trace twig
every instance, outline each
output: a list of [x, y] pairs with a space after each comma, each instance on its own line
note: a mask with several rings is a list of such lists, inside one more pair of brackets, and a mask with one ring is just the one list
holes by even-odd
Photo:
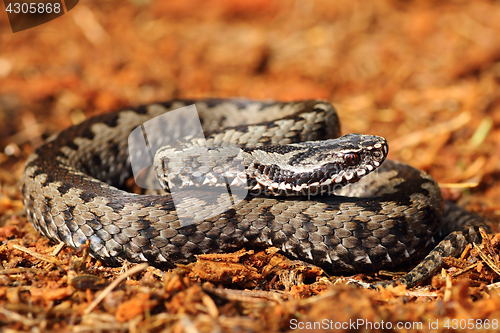
[[89, 314], [105, 297], [108, 294], [115, 288], [124, 280], [128, 277], [137, 273], [150, 266], [146, 263], [142, 263], [132, 268], [121, 275], [115, 280], [99, 294], [89, 306], [85, 309], [84, 314]]
[[32, 256], [43, 261], [60, 266], [62, 265], [62, 261], [61, 261], [57, 259], [56, 258], [41, 254], [32, 250], [19, 245], [13, 244], [15, 245], [12, 245], [13, 248], [31, 255]]
[[208, 293], [213, 293], [219, 297], [234, 301], [255, 302], [261, 302], [264, 300], [268, 300], [272, 301], [283, 300], [283, 294], [275, 292], [265, 291], [241, 290], [227, 289], [223, 289], [203, 288]]
[[66, 244], [64, 242], [60, 242], [54, 249], [51, 254], [51, 255], [55, 257], [56, 256], [60, 253], [65, 246]]
[[480, 256], [489, 267], [496, 273], [500, 276], [500, 270], [499, 268], [492, 259], [487, 256], [475, 243], [474, 246], [474, 247], [478, 252]]
[[479, 184], [479, 182], [467, 182], [465, 183], [440, 183], [437, 185], [441, 188], [456, 188], [460, 189], [465, 188], [473, 188], [478, 186]]
[[465, 260], [465, 258], [469, 255], [471, 248], [472, 250], [472, 246], [469, 242], [469, 244], [467, 244], [464, 250], [460, 256], [459, 259], [464, 260]]
[[479, 147], [484, 141], [493, 126], [493, 122], [492, 118], [488, 117], [483, 118], [483, 119], [478, 127], [472, 136], [469, 142], [472, 147], [475, 148]]
[[444, 302], [446, 302], [450, 301], [452, 293], [452, 284], [451, 275], [447, 274], [446, 275], [446, 284], [443, 299]]
[[42, 272], [43, 270], [35, 268], [19, 267], [18, 268], [6, 269], [4, 269], [0, 270], [0, 275], [17, 274], [28, 272]]
[[478, 263], [474, 263], [476, 264], [473, 264], [465, 268], [461, 269], [458, 271], [452, 274], [452, 277], [456, 277], [474, 268], [478, 265]]

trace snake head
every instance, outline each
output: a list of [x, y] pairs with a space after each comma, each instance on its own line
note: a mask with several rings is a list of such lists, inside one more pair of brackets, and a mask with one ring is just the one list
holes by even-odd
[[[161, 185], [170, 191], [174, 185], [178, 189], [193, 186], [226, 187], [226, 183], [232, 186], [247, 186], [247, 190], [272, 195], [311, 195], [332, 193], [338, 188], [357, 181], [362, 177], [379, 167], [386, 158], [388, 151], [387, 141], [383, 137], [355, 134], [349, 134], [339, 138], [320, 141], [311, 141], [291, 144], [250, 148], [226, 147], [192, 147], [188, 150], [160, 149], [155, 156], [155, 170]], [[210, 166], [200, 165], [204, 161], [210, 161]]]
[[322, 161], [324, 171], [331, 176], [330, 178], [334, 183], [343, 185], [357, 181], [362, 177], [379, 167], [384, 161], [388, 154], [388, 145], [386, 139], [378, 136], [355, 134], [348, 134], [337, 139], [324, 141], [324, 149], [329, 151], [322, 156]]
[[354, 134], [349, 134], [336, 139], [298, 143], [281, 146], [260, 147], [252, 152], [256, 157], [254, 165], [250, 167], [251, 177], [255, 177], [259, 188], [264, 190], [267, 194], [280, 195], [305, 195], [331, 193], [337, 188], [356, 181], [379, 167], [387, 157], [388, 151], [388, 145], [385, 139], [378, 136]]

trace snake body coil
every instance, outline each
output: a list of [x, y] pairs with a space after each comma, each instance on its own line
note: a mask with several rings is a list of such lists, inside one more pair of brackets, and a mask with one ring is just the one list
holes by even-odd
[[[435, 181], [427, 174], [403, 164], [387, 160], [379, 167], [387, 152], [385, 140], [377, 137], [347, 136], [333, 142], [328, 154], [320, 148], [325, 140], [339, 136], [340, 129], [336, 113], [331, 105], [323, 101], [307, 101], [288, 103], [235, 100], [204, 100], [200, 101], [173, 101], [161, 104], [153, 104], [94, 117], [70, 128], [51, 138], [28, 158], [21, 184], [23, 199], [29, 220], [37, 230], [54, 241], [61, 241], [76, 249], [89, 239], [91, 254], [105, 263], [117, 265], [126, 259], [133, 262], [147, 261], [156, 266], [170, 266], [195, 260], [195, 254], [236, 250], [245, 246], [277, 246], [288, 256], [315, 264], [332, 273], [373, 272], [382, 269], [396, 269], [422, 261], [399, 281], [411, 287], [429, 276], [441, 266], [443, 256], [458, 255], [468, 243], [481, 241], [477, 228], [484, 223], [473, 215], [447, 204], [446, 209]], [[200, 114], [208, 146], [228, 142], [237, 144], [249, 154], [260, 156], [253, 165], [253, 175], [262, 172], [259, 177], [276, 189], [294, 188], [305, 193], [322, 182], [342, 184], [361, 179], [332, 194], [312, 196], [267, 196], [250, 194], [235, 206], [194, 224], [182, 225], [171, 195], [136, 194], [125, 191], [126, 180], [132, 177], [127, 139], [132, 130], [154, 117], [194, 103]], [[191, 211], [212, 210], [213, 200], [209, 192], [198, 191], [195, 202], [184, 210]], [[336, 172], [323, 167], [308, 169], [298, 162], [317, 160], [319, 164], [328, 157]], [[163, 123], [164, 132], [178, 138], [189, 135], [189, 130]], [[306, 152], [298, 143], [304, 141], [310, 146]], [[184, 191], [183, 195], [189, 197], [192, 192]], [[367, 174], [378, 166], [378, 171]], [[363, 161], [365, 169], [358, 167]], [[305, 172], [309, 178], [301, 178]]]

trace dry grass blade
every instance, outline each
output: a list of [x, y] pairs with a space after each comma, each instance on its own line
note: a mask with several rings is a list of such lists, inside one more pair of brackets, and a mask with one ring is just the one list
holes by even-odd
[[446, 275], [446, 285], [444, 294], [443, 299], [444, 302], [446, 302], [450, 301], [452, 293], [452, 286], [451, 275], [447, 274]]
[[23, 316], [16, 312], [10, 311], [4, 308], [0, 307], [0, 313], [11, 321], [17, 322], [21, 322], [26, 325], [30, 326], [34, 326], [39, 324], [41, 322], [38, 320], [30, 319], [24, 316]]
[[205, 291], [212, 293], [222, 298], [229, 300], [239, 301], [256, 302], [260, 302], [264, 299], [274, 301], [279, 301], [283, 300], [283, 295], [277, 292], [266, 291], [254, 290], [246, 290], [224, 289], [211, 289]]
[[468, 182], [464, 183], [440, 183], [437, 185], [441, 188], [460, 189], [469, 188], [473, 188], [478, 186], [479, 184], [479, 182]]
[[137, 273], [149, 267], [149, 264], [143, 263], [132, 268], [121, 275], [102, 291], [96, 299], [85, 309], [84, 314], [89, 314], [105, 297], [108, 294], [115, 288], [124, 280], [128, 277]]
[[436, 292], [434, 292], [423, 290], [417, 290], [413, 291], [407, 291], [405, 292], [405, 296], [412, 297], [437, 297], [440, 295]]
[[435, 136], [449, 132], [452, 132], [462, 127], [468, 123], [471, 118], [470, 112], [464, 112], [449, 121], [440, 123], [435, 125], [419, 131], [415, 131], [394, 141], [391, 145], [391, 151], [399, 151], [405, 148], [415, 146], [423, 142], [431, 141]]
[[29, 249], [19, 245], [13, 244], [15, 245], [12, 245], [13, 248], [23, 252], [27, 253], [32, 256], [43, 261], [59, 266], [63, 265], [61, 261], [53, 257], [41, 254]]
[[0, 270], [0, 275], [17, 274], [29, 272], [40, 273], [38, 272], [43, 272], [43, 270], [35, 268], [17, 267], [19, 268], [5, 269]]
[[463, 274], [468, 271], [474, 268], [478, 265], [478, 263], [474, 263], [476, 264], [473, 264], [465, 268], [461, 269], [458, 271], [452, 274], [452, 277], [456, 277]]
[[475, 244], [474, 243], [474, 247], [486, 264], [496, 273], [500, 276], [500, 267], [497, 266], [499, 265], [496, 265], [493, 259], [492, 259], [487, 255]]
[[[96, 332], [96, 331], [103, 332], [125, 332], [131, 329], [130, 328], [129, 323], [121, 323], [117, 322], [115, 316], [106, 313], [98, 314], [92, 313], [83, 317], [79, 325], [75, 325], [72, 330], [73, 333], [77, 333]], [[95, 328], [99, 328], [98, 330]]]
[[66, 245], [65, 243], [61, 242], [54, 248], [54, 249], [51, 254], [53, 256], [57, 256], [62, 250]]
[[471, 146], [475, 148], [480, 146], [483, 143], [493, 126], [493, 120], [489, 117], [488, 117], [483, 118], [483, 119], [473, 135], [472, 136], [469, 142]]

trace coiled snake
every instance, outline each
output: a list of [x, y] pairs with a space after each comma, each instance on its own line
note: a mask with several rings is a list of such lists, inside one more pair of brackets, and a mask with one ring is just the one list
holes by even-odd
[[[317, 100], [286, 103], [237, 100], [179, 100], [127, 109], [91, 118], [52, 137], [28, 158], [21, 182], [23, 199], [28, 218], [36, 229], [54, 241], [61, 241], [76, 249], [89, 239], [91, 254], [105, 263], [116, 265], [126, 259], [133, 262], [147, 261], [161, 267], [193, 261], [196, 254], [236, 250], [246, 246], [276, 246], [287, 256], [318, 265], [330, 273], [373, 272], [382, 269], [396, 269], [421, 262], [399, 281], [408, 286], [413, 286], [430, 276], [441, 266], [443, 256], [458, 256], [468, 243], [481, 241], [477, 226], [484, 226], [483, 221], [451, 204], [444, 205], [438, 185], [429, 175], [407, 165], [387, 160], [387, 142], [376, 136], [349, 135], [333, 141], [328, 139], [338, 137], [340, 130], [337, 114], [329, 103]], [[199, 112], [208, 146], [229, 142], [239, 145], [246, 157], [250, 189], [270, 187], [268, 195], [252, 192], [229, 208], [195, 223], [181, 224], [171, 194], [136, 194], [126, 191], [126, 181], [133, 176], [127, 138], [132, 131], [154, 117], [194, 103]], [[196, 192], [196, 200], [184, 212], [210, 210], [215, 203], [210, 190], [180, 191], [187, 197]], [[186, 137], [190, 132], [178, 125], [165, 123], [163, 131], [177, 138]], [[285, 196], [282, 190], [297, 191], [296, 196]], [[357, 181], [339, 190], [330, 188]], [[208, 176], [197, 174], [205, 184]]]

